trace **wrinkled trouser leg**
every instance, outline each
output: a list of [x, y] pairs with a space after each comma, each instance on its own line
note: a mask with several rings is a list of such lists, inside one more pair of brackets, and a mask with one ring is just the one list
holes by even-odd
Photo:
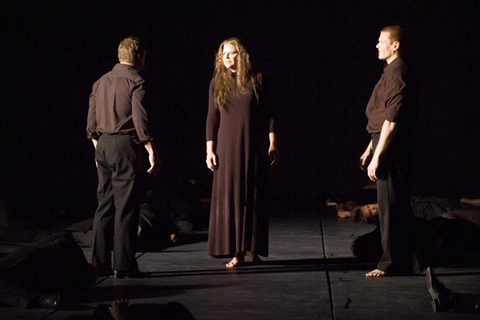
[[98, 176], [99, 182], [97, 192], [98, 206], [94, 219], [94, 236], [92, 264], [98, 269], [108, 269], [111, 264], [111, 249], [114, 250], [113, 269], [124, 271], [136, 269], [135, 253], [140, 206], [136, 169], [136, 151], [130, 138], [119, 135], [102, 135], [97, 143], [96, 156], [98, 164]]
[[[378, 173], [377, 189], [377, 193], [379, 209], [379, 224], [381, 235], [383, 255], [377, 266], [378, 269], [385, 271], [391, 274], [408, 274], [413, 272], [413, 249], [414, 245], [413, 236], [413, 213], [410, 203], [410, 192], [408, 178], [408, 155], [397, 152], [395, 145], [391, 145], [388, 153], [384, 158]], [[378, 142], [379, 134], [372, 137], [373, 146], [375, 149]]]

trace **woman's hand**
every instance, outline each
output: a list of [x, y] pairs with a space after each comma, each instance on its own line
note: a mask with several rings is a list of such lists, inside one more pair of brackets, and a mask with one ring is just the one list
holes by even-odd
[[269, 158], [271, 166], [276, 166], [278, 163], [279, 156], [279, 152], [275, 145], [276, 144], [270, 144], [269, 151], [268, 149]]
[[269, 140], [270, 144], [268, 152], [270, 162], [271, 166], [276, 166], [278, 163], [279, 156], [279, 152], [276, 146], [276, 136], [274, 132], [270, 132], [269, 135]]
[[215, 171], [218, 167], [217, 157], [215, 153], [212, 151], [207, 151], [206, 160], [206, 164], [207, 166], [211, 171]]

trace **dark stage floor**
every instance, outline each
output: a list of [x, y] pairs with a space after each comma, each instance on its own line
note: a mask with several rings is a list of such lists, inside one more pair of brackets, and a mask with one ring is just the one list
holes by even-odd
[[[375, 266], [357, 263], [350, 250], [351, 242], [355, 237], [371, 230], [373, 226], [345, 220], [338, 220], [332, 210], [317, 210], [300, 199], [288, 199], [289, 204], [279, 206], [281, 213], [272, 214], [270, 225], [270, 254], [263, 265], [227, 270], [224, 266], [228, 259], [210, 259], [206, 253], [206, 230], [194, 232], [188, 235], [192, 240], [157, 252], [138, 253], [138, 262], [142, 271], [153, 273], [151, 278], [118, 280], [111, 277], [98, 279], [95, 290], [82, 300], [53, 312], [42, 309], [22, 310], [9, 307], [0, 307], [0, 319], [62, 319], [76, 315], [91, 315], [98, 304], [110, 304], [118, 298], [128, 297], [131, 304], [164, 304], [175, 301], [187, 308], [196, 319], [227, 319], [231, 320], [262, 319], [477, 319], [476, 315], [456, 314], [452, 312], [434, 313], [431, 306], [431, 299], [427, 289], [424, 275], [372, 279], [363, 276]], [[435, 270], [439, 278], [449, 287], [459, 292], [480, 292], [480, 268], [440, 268]], [[84, 248], [84, 253], [90, 262], [91, 248]]]

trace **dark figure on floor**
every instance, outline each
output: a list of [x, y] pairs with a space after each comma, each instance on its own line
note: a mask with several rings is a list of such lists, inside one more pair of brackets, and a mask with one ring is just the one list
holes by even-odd
[[[145, 201], [140, 208], [140, 212], [138, 232], [138, 250], [143, 251], [155, 250], [169, 246], [178, 243], [181, 237], [180, 232], [187, 232], [201, 225], [204, 214], [198, 191], [193, 188], [187, 189], [188, 185], [185, 187], [175, 187], [171, 184], [159, 184], [159, 179], [155, 176], [155, 186], [145, 193]], [[84, 221], [78, 222], [68, 227], [68, 229], [81, 245], [87, 247], [92, 246], [93, 242], [92, 225], [93, 219], [89, 219]]]
[[[480, 207], [465, 203], [461, 199], [460, 201], [452, 199], [435, 197], [413, 196], [410, 199], [411, 206], [415, 216], [416, 217], [428, 220], [438, 217], [446, 213], [452, 213], [458, 211], [475, 210], [479, 210]], [[356, 222], [361, 221], [363, 222], [374, 223], [378, 222], [378, 203], [369, 203], [364, 205], [355, 207], [349, 211], [338, 212], [339, 217], [345, 218], [348, 217], [352, 218]]]
[[91, 320], [196, 320], [187, 308], [178, 302], [170, 302], [166, 304], [136, 304], [130, 305], [127, 299], [119, 299], [110, 306], [103, 304], [98, 305], [92, 316], [74, 316], [66, 318], [72, 320], [90, 319]]
[[413, 214], [410, 207], [409, 170], [412, 151], [412, 113], [409, 92], [410, 88], [406, 78], [406, 66], [399, 53], [404, 47], [403, 30], [397, 26], [392, 26], [382, 29], [377, 46], [379, 59], [387, 61], [382, 76], [376, 85], [366, 108], [366, 113], [368, 120], [367, 131], [371, 136], [371, 140], [367, 148], [360, 158], [360, 167], [367, 172], [368, 177], [377, 184], [377, 196], [379, 207], [379, 220], [382, 242], [383, 254], [376, 269], [366, 274], [367, 277], [380, 277], [388, 275], [404, 275], [413, 273], [413, 254], [410, 249], [412, 247], [408, 235], [410, 225]]
[[209, 88], [209, 103], [206, 127], [206, 163], [208, 168], [214, 172], [212, 192], [208, 248], [209, 256], [235, 256], [226, 266], [235, 267], [243, 265], [245, 254], [249, 255], [255, 263], [259, 261], [258, 255], [268, 256], [268, 222], [265, 210], [267, 174], [270, 164], [275, 165], [278, 160], [278, 151], [276, 145], [273, 115], [271, 103], [264, 77], [260, 73], [254, 74], [250, 66], [249, 55], [238, 39], [230, 38], [221, 44], [217, 54], [214, 75]]
[[158, 183], [147, 192], [147, 200], [143, 207], [151, 210], [152, 212], [163, 215], [173, 222], [181, 231], [189, 231], [196, 227], [200, 226], [203, 221], [208, 220], [208, 216], [204, 218], [205, 210], [201, 202], [203, 193], [202, 186], [196, 179], [191, 179], [190, 181], [182, 183]]
[[[137, 73], [143, 70], [146, 51], [139, 39], [130, 37], [121, 41], [118, 50], [119, 63], [111, 70], [94, 83], [90, 97], [87, 124], [87, 135], [95, 147], [95, 157], [99, 181], [97, 190], [98, 206], [93, 222], [94, 236], [92, 263], [97, 269], [99, 276], [112, 274], [111, 248], [114, 252], [113, 267], [117, 278], [142, 276], [135, 259], [137, 235], [141, 198], [140, 182], [141, 170], [139, 160], [143, 147], [147, 150], [150, 167], [147, 172], [153, 174], [158, 173], [160, 164], [149, 127], [147, 113], [142, 102], [144, 97], [144, 79]], [[113, 246], [111, 239], [113, 235]]]
[[145, 203], [141, 206], [139, 227], [138, 232], [138, 240], [139, 250], [145, 251], [161, 249], [174, 244], [178, 241], [178, 233], [181, 229], [163, 212], [159, 211]]
[[[408, 236], [413, 239], [414, 244], [413, 248], [417, 263], [417, 267], [421, 271], [430, 266], [478, 266], [480, 263], [480, 210], [464, 210], [443, 213], [437, 212], [437, 216], [430, 219], [415, 217], [414, 222]], [[352, 247], [352, 251], [357, 258], [362, 261], [369, 262], [377, 261], [382, 254], [381, 239], [379, 227], [373, 231], [355, 239]]]
[[347, 194], [337, 197], [327, 198], [326, 205], [330, 207], [334, 207], [337, 211], [337, 215], [341, 218], [351, 218], [351, 211], [358, 206], [364, 205], [377, 202], [377, 192], [376, 183], [365, 185], [362, 189], [347, 193]]
[[19, 308], [57, 308], [61, 300], [69, 301], [95, 285], [96, 277], [95, 267], [88, 263], [82, 251], [70, 233], [58, 233], [50, 236], [44, 240], [35, 244], [22, 247], [0, 259], [0, 302]]
[[452, 310], [459, 313], [480, 313], [480, 294], [475, 294], [457, 293], [450, 290], [437, 278], [432, 268], [428, 268], [426, 272], [426, 276], [427, 288], [432, 298], [432, 307], [435, 312], [446, 311]]

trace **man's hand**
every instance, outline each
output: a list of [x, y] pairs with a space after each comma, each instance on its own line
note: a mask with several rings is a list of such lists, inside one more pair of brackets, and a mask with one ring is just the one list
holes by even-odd
[[374, 182], [376, 182], [378, 179], [376, 174], [377, 172], [379, 162], [377, 157], [373, 157], [369, 165], [368, 164], [367, 173], [368, 177]]
[[367, 148], [360, 158], [359, 160], [359, 164], [360, 168], [364, 171], [366, 171], [369, 164], [372, 158], [373, 154], [372, 145], [372, 143], [371, 140]]
[[156, 147], [153, 141], [148, 141], [148, 142], [144, 144], [145, 149], [148, 151], [149, 157], [150, 168], [146, 171], [150, 174], [156, 175], [159, 171], [160, 170], [161, 162], [157, 154]]
[[157, 154], [149, 154], [149, 159], [150, 167], [147, 171], [147, 173], [155, 175], [160, 171], [161, 163], [161, 162], [156, 155]]
[[364, 171], [366, 171], [368, 166], [369, 166], [370, 162], [371, 162], [372, 156], [371, 154], [367, 155], [365, 155], [365, 154], [361, 156], [359, 160], [359, 164], [360, 168]]
[[[96, 150], [98, 142], [98, 140], [94, 139], [91, 140], [94, 146], [95, 150]], [[95, 157], [95, 162], [97, 169], [98, 167], [98, 163]]]
[[[391, 142], [394, 138], [397, 128], [397, 123], [385, 120], [382, 126], [379, 139], [374, 153], [370, 151], [370, 155], [373, 153], [370, 163], [367, 168], [367, 174], [370, 179], [375, 183], [378, 179], [377, 173], [379, 166], [380, 160], [387, 150]], [[371, 150], [372, 150], [372, 140], [369, 146]], [[368, 147], [367, 150], [362, 157], [364, 157], [368, 150]]]

